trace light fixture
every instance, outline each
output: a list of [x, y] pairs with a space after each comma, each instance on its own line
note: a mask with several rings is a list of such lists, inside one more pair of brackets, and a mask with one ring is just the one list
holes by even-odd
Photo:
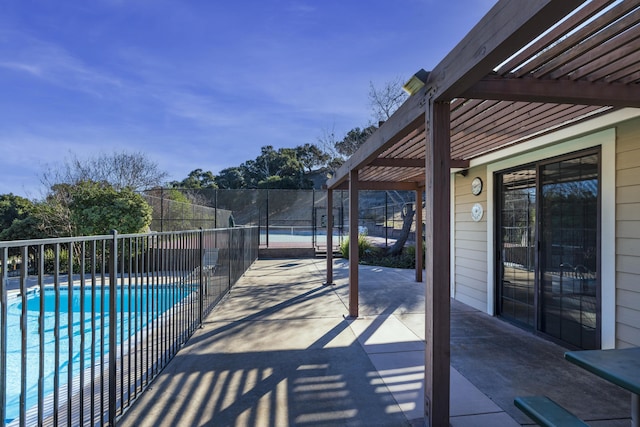
[[418, 92], [426, 83], [430, 73], [424, 70], [425, 69], [421, 69], [413, 75], [401, 88], [411, 96]]

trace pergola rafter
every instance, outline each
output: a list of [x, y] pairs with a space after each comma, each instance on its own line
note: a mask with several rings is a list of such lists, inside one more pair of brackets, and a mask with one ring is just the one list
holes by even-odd
[[635, 107], [640, 108], [640, 85], [631, 85], [619, 83], [592, 82], [584, 80], [573, 81], [569, 80], [524, 78], [508, 78], [496, 76], [491, 76], [480, 80], [461, 95], [465, 98], [506, 101], [517, 101], [543, 103], [572, 104], [623, 107]]

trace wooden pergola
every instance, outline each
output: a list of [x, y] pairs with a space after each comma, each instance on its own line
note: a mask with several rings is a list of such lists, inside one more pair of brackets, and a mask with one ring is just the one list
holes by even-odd
[[[429, 73], [418, 73], [424, 86], [407, 100], [327, 182], [329, 208], [333, 205], [332, 190], [349, 188], [349, 240], [358, 241], [358, 190], [414, 190], [417, 194], [416, 218], [422, 218], [422, 192], [425, 192], [426, 284], [425, 416], [431, 426], [440, 426], [449, 424], [450, 305], [450, 180], [452, 169], [468, 167], [471, 160], [479, 156], [527, 141], [542, 134], [605, 114], [623, 107], [640, 107], [640, 0], [500, 0], [455, 48]], [[358, 245], [350, 245], [349, 260], [350, 316], [358, 317]], [[416, 280], [422, 281], [422, 246], [417, 244]], [[332, 253], [327, 251], [327, 283], [333, 282]], [[416, 221], [417, 236], [422, 234], [422, 221]], [[327, 215], [327, 229], [332, 230], [332, 215]], [[332, 232], [327, 232], [328, 248], [332, 247]]]

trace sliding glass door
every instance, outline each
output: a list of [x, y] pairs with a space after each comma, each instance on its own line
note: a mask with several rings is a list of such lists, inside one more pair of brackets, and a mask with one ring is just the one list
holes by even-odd
[[507, 172], [501, 174], [500, 208], [499, 227], [500, 236], [499, 269], [501, 277], [499, 293], [500, 297], [499, 306], [501, 316], [529, 328], [535, 328], [535, 308], [536, 304], [535, 281], [535, 243], [536, 229], [535, 225], [536, 213], [536, 171], [535, 166], [528, 166], [515, 171]]
[[541, 243], [539, 264], [542, 294], [540, 311], [541, 315], [540, 331], [580, 348], [597, 348], [597, 296], [598, 248], [598, 220], [599, 168], [598, 153], [576, 157], [540, 166], [540, 178], [541, 198], [540, 211]]
[[502, 317], [528, 328], [539, 331], [575, 347], [589, 349], [599, 347], [599, 287], [598, 283], [599, 257], [599, 151], [592, 151], [525, 166], [498, 174], [498, 247], [500, 251], [497, 260], [498, 293], [498, 311]]

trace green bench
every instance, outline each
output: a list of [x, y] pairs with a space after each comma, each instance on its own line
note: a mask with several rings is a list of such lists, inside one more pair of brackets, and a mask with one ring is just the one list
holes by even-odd
[[553, 427], [583, 427], [589, 425], [564, 408], [552, 400], [545, 396], [529, 396], [527, 397], [516, 397], [514, 401], [515, 406], [522, 411], [540, 426]]

